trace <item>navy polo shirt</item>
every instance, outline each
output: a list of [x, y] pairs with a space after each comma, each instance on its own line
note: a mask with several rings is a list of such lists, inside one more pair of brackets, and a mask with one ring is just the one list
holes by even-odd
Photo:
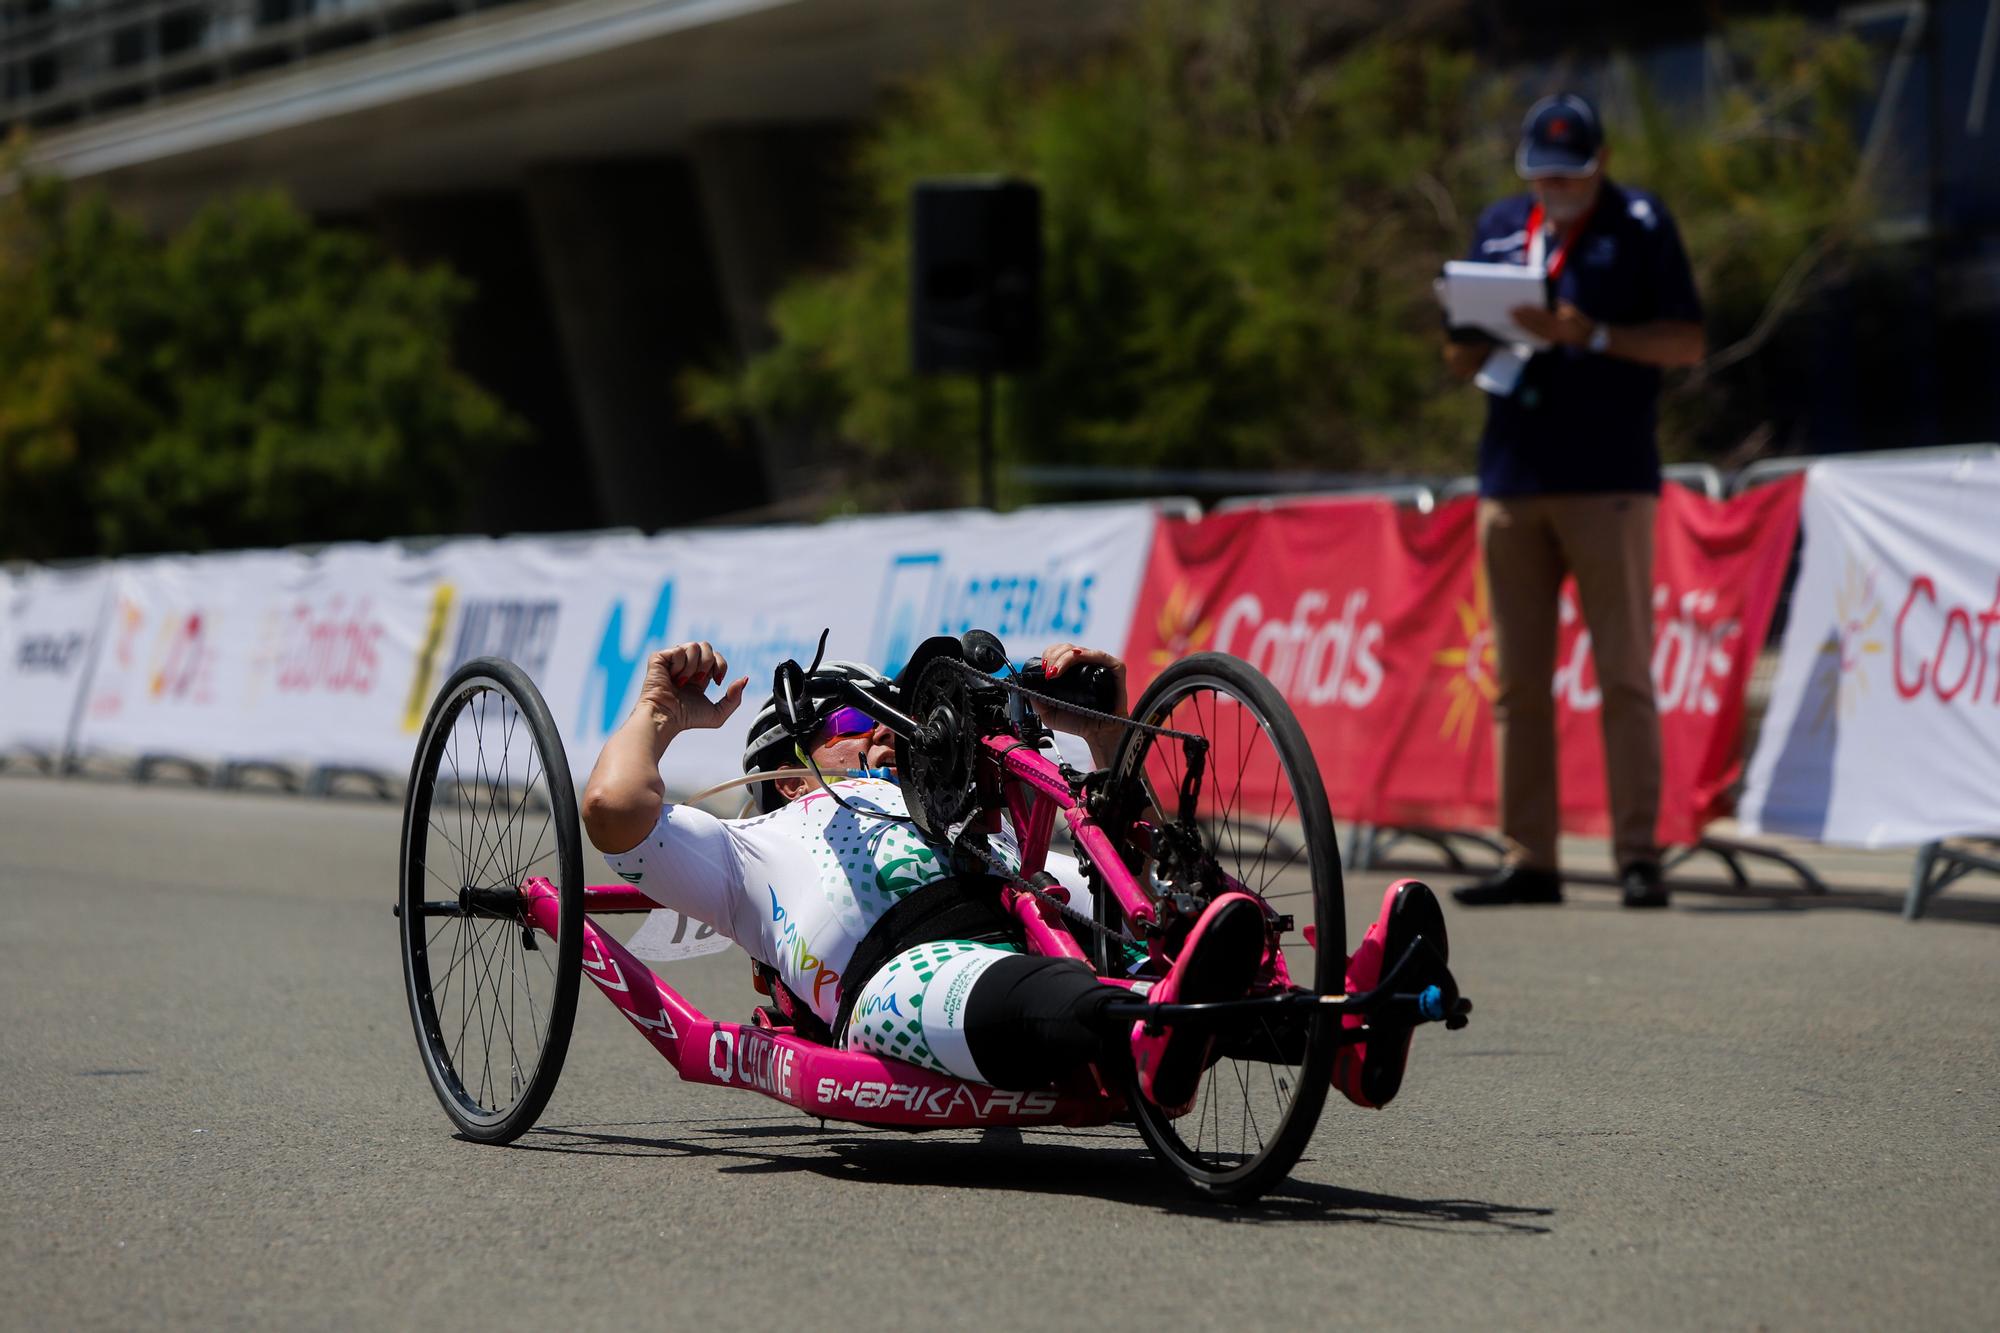
[[[1479, 479], [1482, 496], [1659, 490], [1656, 409], [1662, 374], [1657, 368], [1579, 348], [1557, 347], [1532, 356], [1513, 395], [1503, 398], [1487, 394], [1488, 416], [1479, 451]], [[1702, 313], [1686, 254], [1674, 222], [1654, 195], [1606, 181], [1586, 229], [1573, 242], [1554, 293], [1596, 321], [1617, 325], [1663, 320], [1702, 321]], [[1468, 260], [1526, 264], [1532, 194], [1521, 194], [1493, 204], [1479, 217]], [[1555, 253], [1552, 237], [1545, 258]]]

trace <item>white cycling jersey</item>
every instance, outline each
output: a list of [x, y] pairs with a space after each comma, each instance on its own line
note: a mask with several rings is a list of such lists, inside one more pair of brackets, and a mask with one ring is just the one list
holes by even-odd
[[[741, 821], [724, 821], [696, 807], [668, 804], [653, 830], [635, 848], [605, 857], [612, 869], [654, 901], [710, 925], [776, 970], [788, 987], [830, 1025], [837, 1015], [842, 993], [842, 970], [867, 931], [892, 905], [916, 889], [947, 876], [949, 869], [912, 826], [893, 817], [908, 813], [902, 792], [894, 782], [864, 778], [833, 783], [852, 810], [844, 808], [823, 790], [814, 790], [778, 811]], [[1069, 891], [1072, 905], [1088, 911], [1088, 887], [1074, 859], [1051, 852], [1045, 868]], [[1010, 835], [991, 840], [1002, 859], [1014, 862], [1017, 854]]]

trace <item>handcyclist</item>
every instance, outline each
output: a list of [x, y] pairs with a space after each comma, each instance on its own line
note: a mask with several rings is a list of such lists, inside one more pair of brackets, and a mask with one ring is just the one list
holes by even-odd
[[[667, 747], [683, 731], [721, 727], [739, 710], [748, 678], [734, 679], [713, 699], [708, 689], [727, 680], [727, 661], [708, 643], [694, 641], [652, 653], [634, 710], [606, 742], [585, 788], [581, 816], [588, 835], [616, 873], [664, 906], [711, 924], [766, 969], [774, 996], [800, 1031], [955, 1077], [1007, 1089], [1039, 1089], [1068, 1080], [1088, 1065], [1136, 1069], [1144, 1095], [1164, 1109], [1191, 1103], [1213, 1039], [1201, 1031], [1168, 1025], [1154, 1034], [1105, 1010], [1134, 992], [1102, 981], [1082, 962], [1020, 953], [1013, 923], [990, 897], [943, 888], [953, 871], [912, 825], [894, 774], [894, 733], [853, 706], [833, 709], [807, 746], [792, 741], [769, 702], [752, 725], [745, 772], [773, 772], [803, 753], [832, 779], [826, 788], [808, 777], [777, 777], [761, 784], [764, 814], [726, 822], [694, 806], [668, 803], [658, 766]], [[1155, 1002], [1199, 1003], [1241, 997], [1254, 983], [1266, 949], [1264, 908], [1248, 894], [1228, 891], [1204, 910], [1167, 976], [1143, 991]], [[1054, 705], [1036, 705], [1045, 725], [1083, 738], [1097, 767], [1108, 765], [1122, 728]], [[1050, 679], [1086, 663], [1107, 669], [1115, 683], [1115, 714], [1125, 713], [1125, 665], [1105, 651], [1061, 643], [1042, 655]], [[1391, 909], [1423, 918], [1420, 927], [1442, 936], [1427, 889], [1387, 901], [1372, 940], [1387, 930]], [[854, 663], [831, 663], [819, 669], [814, 685], [845, 676], [880, 694], [893, 688], [879, 673]], [[1408, 1042], [1370, 1058], [1372, 1085], [1394, 1091]], [[1050, 853], [1048, 871], [1072, 890], [1087, 893], [1075, 861]], [[1362, 1103], [1359, 1063], [1350, 1063], [1343, 1090]], [[1005, 836], [995, 841], [1004, 859], [1012, 850]]]

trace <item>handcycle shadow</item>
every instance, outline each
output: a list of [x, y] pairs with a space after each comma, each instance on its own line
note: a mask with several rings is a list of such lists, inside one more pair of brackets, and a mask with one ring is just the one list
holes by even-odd
[[[1707, 886], [1698, 881], [1685, 887], [1714, 894], [1714, 901], [1684, 904], [1682, 910], [1713, 915], [1736, 913], [1802, 913], [1844, 911], [1900, 917], [1905, 909], [1906, 890], [1830, 888], [1824, 895], [1804, 895], [1781, 889], [1767, 890], [1759, 884], [1743, 891], [1721, 880]], [[2000, 926], [2000, 902], [1988, 897], [1943, 895], [1927, 902], [1923, 911], [1926, 920], [1989, 927]], [[1677, 890], [1684, 887], [1677, 881], [1672, 886]]]
[[[1166, 1177], [1152, 1155], [1129, 1130], [985, 1131], [937, 1131], [917, 1136], [839, 1125], [697, 1120], [539, 1127], [511, 1145], [515, 1150], [634, 1157], [695, 1157], [734, 1159], [718, 1169], [729, 1174], [811, 1173], [828, 1179], [1084, 1197], [1233, 1223], [1353, 1223], [1464, 1235], [1543, 1235], [1553, 1230], [1539, 1220], [1553, 1217], [1554, 1209], [1463, 1199], [1414, 1199], [1295, 1179], [1286, 1180], [1253, 1205], [1221, 1205], [1194, 1198]], [[683, 1137], [627, 1132], [670, 1125], [690, 1131]]]
[[[1837, 882], [1828, 884], [1826, 893], [1805, 893], [1793, 884], [1756, 880], [1745, 887], [1725, 877], [1697, 875], [1678, 870], [1668, 878], [1676, 912], [1697, 915], [1771, 915], [1846, 912], [1900, 917], [1906, 908], [1906, 887], [1844, 886]], [[2000, 899], [1974, 894], [1946, 894], [1928, 900], [1924, 910], [1925, 920], [2000, 928]], [[1621, 910], [1617, 902], [1618, 883], [1611, 875], [1588, 872], [1565, 873], [1565, 886], [1586, 891], [1572, 894], [1572, 906], [1615, 913]], [[1437, 864], [1424, 868], [1439, 875], [1451, 873]]]

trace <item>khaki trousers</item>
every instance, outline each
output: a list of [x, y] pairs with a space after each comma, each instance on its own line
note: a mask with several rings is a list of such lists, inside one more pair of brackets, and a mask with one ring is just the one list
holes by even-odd
[[1651, 670], [1653, 614], [1651, 600], [1656, 497], [1641, 493], [1602, 493], [1480, 500], [1477, 526], [1489, 590], [1497, 660], [1497, 694], [1494, 711], [1501, 830], [1510, 863], [1555, 871], [1559, 822], [1555, 712], [1552, 684], [1556, 663], [1559, 589], [1565, 574], [1574, 574], [1602, 695], [1601, 712], [1616, 865], [1658, 858], [1654, 840], [1660, 789], [1660, 734]]

